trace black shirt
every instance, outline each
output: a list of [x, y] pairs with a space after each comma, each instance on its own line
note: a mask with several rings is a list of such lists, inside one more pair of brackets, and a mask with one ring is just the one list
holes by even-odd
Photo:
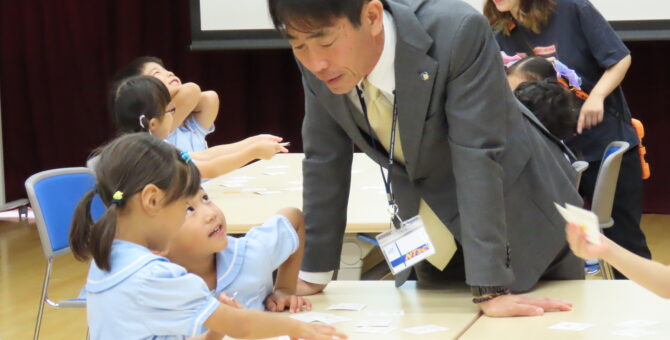
[[[518, 24], [508, 37], [499, 32], [496, 37], [502, 51], [509, 55], [554, 57], [575, 71], [582, 79], [582, 89], [589, 94], [607, 68], [617, 63], [631, 53], [605, 19], [588, 0], [556, 0], [557, 5], [550, 17], [547, 26], [538, 34]], [[620, 85], [604, 101], [605, 114], [602, 122], [591, 129], [585, 129], [582, 134], [566, 138], [565, 142], [576, 154], [582, 154], [585, 160], [591, 162], [600, 160], [607, 145], [614, 140], [627, 141], [632, 147], [639, 143], [636, 132], [631, 124], [631, 114]]]

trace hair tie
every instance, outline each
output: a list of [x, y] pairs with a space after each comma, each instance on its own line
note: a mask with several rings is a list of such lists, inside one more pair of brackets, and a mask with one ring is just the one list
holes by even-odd
[[190, 154], [186, 151], [181, 151], [180, 154], [181, 159], [187, 164], [191, 162], [192, 160]]
[[144, 127], [143, 119], [145, 119], [146, 118], [144, 114], [143, 114], [139, 116], [139, 125], [144, 129], [146, 129], [145, 125]]
[[117, 191], [113, 194], [111, 204], [114, 204], [120, 207], [123, 202], [123, 192], [119, 191]]

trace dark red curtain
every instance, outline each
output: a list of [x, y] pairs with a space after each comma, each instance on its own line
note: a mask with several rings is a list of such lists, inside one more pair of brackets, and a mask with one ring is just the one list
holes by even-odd
[[[106, 93], [109, 79], [116, 70], [137, 56], [150, 55], [160, 57], [183, 81], [194, 81], [203, 88], [217, 90], [221, 99], [221, 110], [216, 125], [218, 130], [208, 138], [210, 145], [234, 141], [259, 133], [274, 133], [290, 141], [292, 151], [301, 151], [300, 128], [303, 111], [303, 97], [299, 74], [289, 50], [212, 51], [198, 52], [190, 51], [190, 29], [189, 4], [187, 0], [41, 0], [0, 0], [0, 83], [7, 198], [25, 197], [23, 183], [32, 173], [51, 168], [82, 165], [90, 151], [114, 135], [114, 128], [106, 108]], [[666, 111], [669, 106], [670, 88], [668, 84], [670, 42], [637, 42], [628, 44], [633, 53], [633, 66], [623, 85], [635, 116], [642, 119], [647, 129], [646, 143], [652, 168], [652, 178], [646, 182], [645, 208], [647, 212], [670, 212], [670, 179], [663, 175], [670, 170], [670, 160], [663, 156], [663, 147], [669, 144], [670, 133], [664, 131], [670, 124]]]

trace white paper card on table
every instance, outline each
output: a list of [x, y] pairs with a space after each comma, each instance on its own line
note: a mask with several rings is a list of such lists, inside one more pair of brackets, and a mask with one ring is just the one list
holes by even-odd
[[558, 203], [554, 203], [558, 211], [567, 222], [573, 223], [580, 227], [586, 233], [588, 241], [593, 244], [598, 245], [600, 244], [600, 234], [598, 217], [592, 212], [588, 210], [571, 205], [566, 203], [566, 208], [561, 207]]
[[292, 318], [300, 321], [307, 322], [319, 322], [327, 324], [333, 324], [352, 320], [349, 318], [332, 314], [316, 312], [308, 312], [306, 313], [302, 313], [290, 316]]
[[283, 192], [276, 190], [264, 190], [262, 191], [256, 191], [255, 193], [259, 195], [268, 195], [279, 194]]
[[400, 229], [391, 228], [393, 229], [375, 236], [378, 242], [391, 271], [394, 275], [408, 268], [425, 259], [436, 252], [425, 229], [424, 223], [419, 215], [404, 221]]
[[285, 171], [284, 171], [268, 171], [263, 173], [270, 176], [274, 176], [285, 175], [289, 173]]
[[260, 187], [256, 187], [254, 188], [245, 188], [240, 191], [245, 192], [252, 192], [267, 191], [267, 189], [265, 188]]
[[358, 327], [353, 331], [357, 333], [380, 334], [387, 334], [396, 329], [396, 327]]
[[392, 320], [388, 319], [377, 319], [373, 320], [363, 320], [358, 322], [357, 327], [387, 327], [391, 325]]
[[403, 329], [404, 332], [406, 332], [414, 334], [425, 334], [437, 332], [444, 331], [448, 330], [448, 328], [436, 325], [424, 325], [420, 326]]
[[226, 177], [226, 181], [246, 181], [256, 178], [252, 176], [242, 175], [238, 175], [240, 176], [234, 176], [227, 178]]
[[610, 333], [614, 335], [621, 336], [635, 338], [645, 337], [647, 336], [656, 334], [656, 332], [642, 329], [630, 328], [629, 329], [617, 330]]
[[221, 183], [223, 184], [219, 184], [224, 187], [233, 188], [244, 187], [245, 184], [243, 183]]
[[303, 189], [303, 187], [301, 186], [291, 186], [293, 187], [288, 187], [283, 190], [287, 191], [302, 191]]
[[264, 168], [269, 169], [286, 169], [290, 167], [287, 165], [268, 165]]
[[547, 328], [552, 329], [558, 330], [575, 331], [583, 331], [593, 326], [592, 324], [583, 323], [569, 322], [560, 322], [558, 323], [553, 325]]
[[365, 304], [349, 303], [341, 303], [333, 305], [332, 305], [327, 309], [330, 310], [342, 310], [359, 311], [365, 308], [366, 306]]
[[390, 317], [401, 316], [405, 315], [405, 314], [404, 310], [400, 309], [398, 310], [371, 310], [367, 312], [368, 317], [369, 316], [378, 317]]
[[647, 327], [658, 324], [660, 322], [648, 320], [628, 320], [630, 321], [626, 321], [615, 324], [615, 326], [626, 328], [642, 328]]

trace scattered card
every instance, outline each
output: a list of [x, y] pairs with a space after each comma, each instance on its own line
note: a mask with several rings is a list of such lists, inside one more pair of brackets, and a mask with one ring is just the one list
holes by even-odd
[[333, 324], [352, 320], [349, 318], [331, 314], [316, 312], [308, 312], [306, 313], [302, 313], [290, 316], [290, 317], [300, 321], [307, 322], [319, 322], [327, 324]]
[[643, 337], [656, 334], [656, 332], [647, 330], [631, 328], [630, 329], [626, 329], [614, 331], [611, 333], [614, 335], [635, 338]]
[[291, 186], [293, 187], [288, 187], [283, 190], [287, 191], [302, 191], [303, 189], [303, 187], [301, 186]]
[[276, 190], [262, 190], [264, 191], [259, 191], [253, 192], [259, 195], [268, 195], [279, 194], [283, 192]]
[[561, 207], [559, 204], [555, 203], [556, 208], [566, 221], [578, 225], [587, 235], [587, 240], [591, 243], [598, 245], [600, 244], [600, 233], [598, 217], [592, 212], [566, 203], [566, 208]]
[[240, 191], [244, 192], [252, 192], [267, 191], [267, 188], [255, 187], [257, 188], [245, 188]]
[[354, 329], [354, 332], [358, 333], [379, 334], [386, 334], [396, 329], [396, 327], [358, 327]]
[[552, 329], [558, 330], [575, 331], [583, 331], [593, 326], [592, 324], [583, 323], [569, 322], [560, 322], [558, 323], [553, 325], [547, 328]]
[[615, 326], [627, 328], [642, 328], [647, 327], [658, 324], [660, 322], [648, 320], [630, 320], [628, 321], [622, 322], [615, 324]]
[[219, 184], [224, 187], [233, 188], [244, 187], [244, 184], [242, 183], [221, 183], [223, 184]]
[[287, 165], [268, 165], [264, 168], [269, 169], [286, 169], [290, 167]]
[[440, 326], [434, 325], [421, 325], [423, 326], [418, 326], [410, 328], [403, 329], [403, 331], [410, 333], [419, 335], [421, 334], [425, 334], [437, 332], [444, 331], [448, 330], [448, 328]]
[[373, 320], [363, 320], [358, 322], [357, 327], [387, 327], [391, 325], [392, 320], [388, 319], [377, 319]]
[[327, 309], [330, 310], [342, 310], [359, 311], [365, 308], [366, 306], [365, 304], [349, 303], [342, 303], [338, 304], [332, 305]]
[[290, 142], [281, 142], [283, 143], [277, 143], [281, 146], [290, 146]]
[[369, 316], [378, 317], [390, 317], [401, 316], [405, 315], [405, 314], [404, 310], [400, 309], [401, 310], [372, 310], [367, 312], [368, 317]]
[[270, 176], [274, 176], [285, 175], [289, 173], [285, 171], [284, 171], [268, 171], [263, 173]]

